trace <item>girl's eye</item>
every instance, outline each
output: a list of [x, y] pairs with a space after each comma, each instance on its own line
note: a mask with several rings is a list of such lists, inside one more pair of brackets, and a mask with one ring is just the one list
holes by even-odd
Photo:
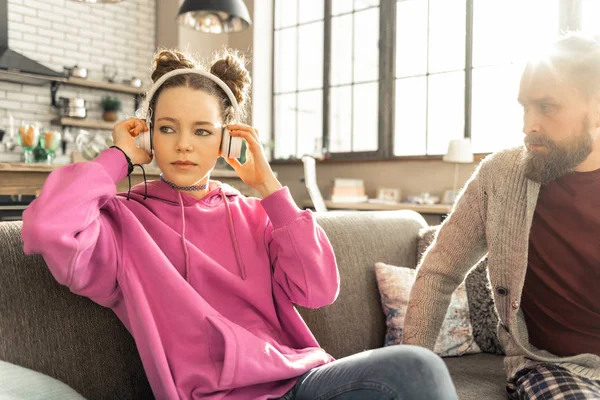
[[211, 132], [203, 129], [198, 129], [195, 134], [199, 136], [207, 136], [211, 134]]
[[163, 127], [159, 127], [161, 128], [159, 129], [161, 133], [172, 133], [173, 131], [173, 129], [167, 126], [161, 126]]

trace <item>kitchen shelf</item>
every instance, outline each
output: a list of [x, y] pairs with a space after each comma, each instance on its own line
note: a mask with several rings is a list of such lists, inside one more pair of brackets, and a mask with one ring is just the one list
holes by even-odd
[[110, 130], [112, 131], [116, 123], [117, 122], [107, 122], [99, 120], [77, 119], [78, 118], [61, 117], [52, 121], [52, 124], [56, 125], [76, 127], [83, 128], [91, 129]]
[[65, 84], [78, 86], [82, 87], [99, 89], [130, 94], [139, 95], [143, 93], [142, 88], [138, 88], [130, 86], [123, 84], [114, 83], [99, 81], [95, 81], [81, 78], [73, 77], [69, 77], [65, 83]]

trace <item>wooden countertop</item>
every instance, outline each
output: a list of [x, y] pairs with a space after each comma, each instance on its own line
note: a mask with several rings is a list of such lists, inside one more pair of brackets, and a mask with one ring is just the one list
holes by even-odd
[[[0, 173], [9, 172], [34, 172], [49, 173], [63, 166], [63, 165], [32, 164], [18, 163], [10, 163], [0, 162]], [[236, 172], [231, 170], [216, 169], [211, 172], [211, 178], [238, 178]], [[149, 167], [144, 167], [146, 175], [155, 176], [160, 175], [160, 169]], [[132, 173], [132, 175], [142, 175], [141, 169], [136, 167]]]
[[[63, 165], [13, 163], [0, 162], [0, 195], [39, 195], [47, 176], [53, 171], [63, 166]], [[250, 188], [242, 182], [235, 172], [231, 170], [218, 169], [211, 172], [211, 178], [229, 183], [243, 194], [258, 197], [256, 191]], [[135, 168], [130, 177], [132, 185], [143, 182], [143, 175], [140, 168]], [[148, 166], [145, 167], [146, 175], [149, 180], [157, 179], [160, 174], [160, 169]], [[117, 184], [117, 190], [121, 192], [128, 190], [129, 179], [125, 178]]]

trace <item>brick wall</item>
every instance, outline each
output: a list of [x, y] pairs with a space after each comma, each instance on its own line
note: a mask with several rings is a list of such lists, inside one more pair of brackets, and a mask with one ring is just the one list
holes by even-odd
[[[129, 79], [134, 76], [141, 78], [145, 83], [149, 82], [149, 73], [153, 54], [155, 50], [155, 0], [125, 0], [116, 4], [92, 4], [80, 3], [70, 0], [8, 0], [9, 35], [9, 47], [57, 71], [63, 71], [63, 66], [79, 65], [88, 69], [88, 79], [103, 80], [103, 65], [110, 65], [118, 69], [117, 80]], [[16, 121], [38, 121], [46, 127], [59, 113], [51, 106], [50, 85], [32, 86], [0, 81], [0, 114], [10, 110]], [[120, 118], [124, 118], [133, 114], [133, 96], [98, 90], [62, 85], [58, 92], [58, 97], [81, 97], [87, 100], [88, 119], [101, 119], [100, 99], [106, 95], [118, 96], [124, 102]]]

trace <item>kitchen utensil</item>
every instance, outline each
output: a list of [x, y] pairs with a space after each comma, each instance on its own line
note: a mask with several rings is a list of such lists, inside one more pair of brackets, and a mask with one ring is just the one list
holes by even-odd
[[40, 131], [38, 125], [23, 123], [19, 128], [19, 143], [22, 147], [24, 151], [25, 163], [33, 163], [34, 159], [33, 150], [38, 143]]
[[47, 152], [47, 164], [53, 164], [56, 152], [61, 145], [61, 136], [60, 132], [56, 131], [45, 131], [40, 141], [42, 146]]
[[79, 67], [76, 65], [72, 67], [63, 66], [65, 67], [63, 67], [68, 77], [74, 77], [83, 78], [83, 79], [87, 78], [87, 69], [82, 67]]
[[103, 150], [111, 146], [113, 141], [109, 138], [105, 138], [102, 134], [91, 134], [89, 131], [81, 130], [79, 134], [75, 140], [76, 146], [79, 152], [88, 160], [92, 160]]
[[8, 118], [4, 119], [8, 126], [8, 135], [5, 136], [4, 140], [4, 144], [6, 148], [7, 151], [12, 152], [12, 151], [16, 146], [15, 134], [14, 127], [14, 119], [11, 112], [7, 112]]
[[140, 78], [133, 77], [130, 79], [125, 80], [124, 79], [123, 84], [128, 85], [132, 87], [139, 88], [142, 86], [142, 82]]
[[86, 105], [86, 100], [79, 98], [72, 98], [60, 97], [58, 100], [58, 106], [60, 111], [60, 115], [64, 117], [78, 118], [81, 119], [86, 118], [87, 114]]

